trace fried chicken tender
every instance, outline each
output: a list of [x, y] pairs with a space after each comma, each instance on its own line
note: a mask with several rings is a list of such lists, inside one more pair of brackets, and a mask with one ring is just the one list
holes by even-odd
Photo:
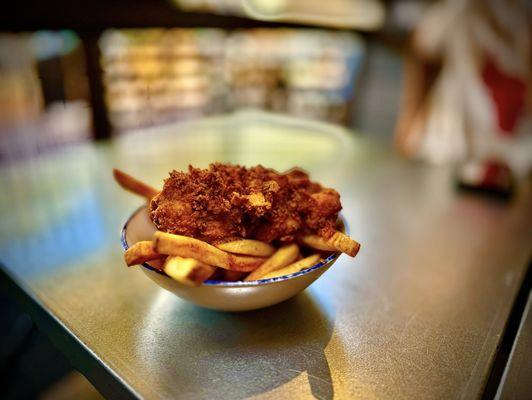
[[188, 172], [173, 171], [165, 181], [163, 189], [150, 203], [150, 216], [159, 230], [171, 233], [193, 237], [212, 243], [230, 237], [239, 237], [260, 240], [266, 242], [289, 242], [294, 240], [296, 233], [315, 232], [328, 240], [334, 233], [338, 213], [341, 209], [340, 196], [335, 190], [323, 187], [319, 184], [311, 181], [306, 173], [298, 168], [282, 173], [259, 166], [247, 168], [241, 166], [216, 163], [210, 165], [208, 169], [200, 169], [189, 166]]

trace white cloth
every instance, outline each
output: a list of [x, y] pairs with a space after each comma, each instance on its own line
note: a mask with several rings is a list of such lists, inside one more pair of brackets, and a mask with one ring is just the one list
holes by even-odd
[[[521, 118], [516, 137], [509, 139], [502, 139], [498, 131], [495, 106], [481, 76], [482, 57], [488, 53], [506, 73], [521, 77], [526, 81], [530, 72], [529, 58], [530, 44], [530, 34], [525, 13], [518, 13], [503, 0], [489, 0], [484, 2], [484, 7], [492, 7], [491, 14], [497, 17], [497, 22], [512, 35], [505, 40], [500, 38], [478, 8], [473, 7], [475, 0], [446, 0], [432, 6], [422, 19], [415, 32], [415, 45], [425, 56], [442, 60], [442, 69], [428, 95], [426, 114], [414, 124], [414, 129], [420, 130], [416, 136], [422, 138], [418, 152], [421, 158], [436, 163], [444, 163], [460, 161], [472, 154], [479, 157], [493, 155], [503, 157], [509, 162], [520, 160], [518, 164], [523, 164], [523, 158], [531, 158], [515, 153], [526, 150], [532, 155], [530, 128], [530, 115]], [[525, 149], [519, 149], [525, 143]], [[468, 142], [474, 147], [470, 148]]]

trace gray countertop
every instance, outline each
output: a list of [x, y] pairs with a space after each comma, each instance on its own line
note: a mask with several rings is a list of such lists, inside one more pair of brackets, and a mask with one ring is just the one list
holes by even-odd
[[[505, 204], [454, 191], [451, 169], [406, 162], [389, 149], [338, 128], [245, 112], [234, 116], [141, 131], [101, 144], [84, 144], [15, 164], [3, 166], [0, 175], [2, 220], [0, 230], [0, 255], [3, 271], [40, 310], [43, 330], [53, 320], [55, 341], [61, 345], [61, 334], [70, 337], [65, 353], [82, 352], [83, 357], [70, 354], [77, 366], [106, 396], [134, 395], [149, 398], [313, 398], [473, 398], [481, 395], [514, 299], [524, 277], [532, 250], [532, 209], [530, 185], [524, 185], [513, 203]], [[251, 165], [259, 163], [282, 170], [298, 165], [308, 170], [313, 178], [339, 190], [352, 237], [363, 245], [355, 260], [344, 256], [306, 291], [291, 300], [267, 309], [239, 314], [221, 313], [198, 308], [159, 288], [136, 268], [125, 268], [119, 241], [121, 225], [143, 201], [122, 191], [112, 181], [111, 167], [116, 166], [159, 187], [170, 168], [181, 169], [190, 164], [205, 166], [212, 161], [230, 161]]]

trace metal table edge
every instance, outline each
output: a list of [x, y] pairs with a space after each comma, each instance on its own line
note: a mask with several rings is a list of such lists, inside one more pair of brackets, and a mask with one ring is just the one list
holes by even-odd
[[0, 289], [10, 296], [21, 306], [22, 310], [29, 314], [38, 328], [45, 334], [59, 351], [66, 356], [72, 366], [85, 376], [105, 398], [114, 399], [138, 399], [142, 398], [133, 388], [111, 369], [93, 352], [89, 349], [60, 321], [46, 310], [42, 303], [22, 284], [8, 272], [0, 260]]

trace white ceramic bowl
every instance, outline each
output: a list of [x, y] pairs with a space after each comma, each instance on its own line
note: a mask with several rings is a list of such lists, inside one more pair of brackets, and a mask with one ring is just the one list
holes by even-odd
[[[246, 311], [263, 308], [279, 303], [292, 297], [302, 291], [323, 274], [338, 258], [341, 253], [333, 253], [323, 261], [309, 268], [299, 272], [281, 277], [245, 282], [241, 281], [231, 282], [212, 280], [208, 280], [198, 287], [191, 287], [181, 284], [160, 271], [155, 269], [146, 263], [142, 265], [143, 272], [152, 280], [160, 286], [181, 298], [206, 308], [223, 311]], [[146, 207], [142, 207], [133, 213], [124, 226], [121, 234], [122, 247], [126, 250], [136, 242], [144, 240], [151, 240], [156, 229], [149, 217]]]

